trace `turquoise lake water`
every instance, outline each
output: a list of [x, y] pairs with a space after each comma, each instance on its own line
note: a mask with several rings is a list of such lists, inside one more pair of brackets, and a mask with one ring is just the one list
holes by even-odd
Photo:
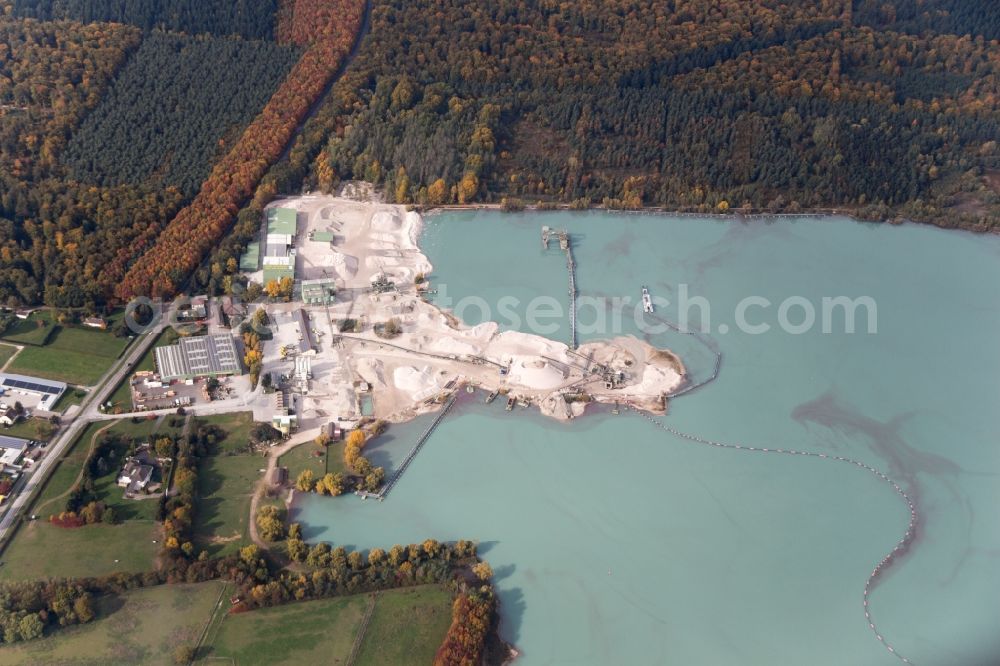
[[[676, 301], [683, 287], [710, 302], [713, 337], [724, 356], [718, 380], [674, 400], [665, 421], [680, 430], [727, 442], [803, 449], [857, 458], [897, 479], [917, 501], [921, 523], [913, 549], [881, 578], [870, 600], [880, 633], [915, 664], [1000, 664], [1000, 445], [1000, 301], [1000, 239], [911, 225], [892, 227], [837, 219], [748, 222], [594, 213], [460, 213], [429, 216], [422, 243], [433, 265], [438, 297], [483, 296], [490, 304], [505, 296], [567, 302], [567, 273], [562, 253], [540, 249], [540, 226], [566, 227], [573, 234], [580, 296], [637, 297], [642, 284], [657, 297]], [[888, 665], [900, 663], [870, 632], [860, 601], [866, 577], [907, 528], [908, 509], [888, 485], [862, 470], [816, 458], [746, 453], [700, 446], [672, 437], [633, 414], [594, 414], [563, 425], [521, 408], [512, 414], [466, 397], [448, 416], [384, 502], [305, 497], [296, 511], [308, 537], [361, 548], [434, 539], [474, 539], [494, 569], [502, 603], [503, 635], [523, 652], [522, 664], [750, 664]], [[877, 305], [877, 334], [868, 334], [863, 316], [854, 335], [820, 330], [794, 335], [777, 329], [777, 304], [794, 295], [819, 305], [823, 296], [871, 297]], [[648, 339], [679, 352], [695, 379], [710, 375], [715, 357], [692, 337], [667, 332]], [[374, 462], [392, 468], [429, 420], [399, 425], [371, 445]], [[768, 298], [773, 306], [749, 310], [748, 319], [774, 327], [760, 336], [736, 330], [735, 306], [748, 295]], [[562, 322], [549, 336], [566, 341], [569, 328]], [[462, 314], [472, 324], [482, 317], [473, 307]], [[595, 321], [594, 309], [581, 314], [581, 324]], [[675, 320], [676, 304], [657, 311]], [[623, 332], [640, 334], [625, 316]]]

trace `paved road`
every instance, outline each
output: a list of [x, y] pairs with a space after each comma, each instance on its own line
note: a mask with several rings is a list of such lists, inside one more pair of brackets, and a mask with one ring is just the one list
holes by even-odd
[[129, 349], [127, 354], [117, 361], [83, 402], [76, 418], [59, 432], [49, 445], [47, 453], [32, 469], [30, 473], [22, 476], [20, 482], [20, 488], [15, 488], [16, 496], [0, 520], [0, 543], [6, 538], [8, 532], [25, 509], [36, 487], [46, 480], [51, 469], [62, 457], [66, 450], [88, 424], [104, 416], [98, 411], [98, 407], [130, 372], [135, 364], [139, 361], [162, 330], [162, 323], [151, 331], [141, 336]]

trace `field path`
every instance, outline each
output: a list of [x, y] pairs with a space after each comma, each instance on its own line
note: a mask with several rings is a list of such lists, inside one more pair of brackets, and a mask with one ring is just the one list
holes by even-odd
[[14, 361], [24, 348], [24, 345], [12, 344], [13, 343], [4, 342], [3, 345], [14, 347], [16, 350], [12, 356], [0, 367], [0, 372], [5, 372], [9, 365]]
[[366, 632], [374, 612], [378, 597], [378, 591], [370, 595], [369, 602], [363, 617], [350, 653], [345, 663], [345, 666], [353, 666], [360, 652]]
[[[59, 495], [54, 497], [35, 507], [35, 513], [41, 516], [41, 509], [50, 504], [69, 495], [76, 486], [80, 483], [85, 467], [81, 467], [80, 471], [68, 489]], [[95, 447], [99, 436], [112, 427], [118, 422], [112, 421], [95, 432], [91, 439], [90, 447], [84, 462], [89, 458]]]
[[250, 514], [248, 522], [248, 528], [251, 541], [263, 551], [270, 550], [267, 542], [260, 537], [255, 520], [260, 497], [264, 492], [268, 477], [276, 466], [280, 457], [296, 446], [312, 441], [320, 434], [322, 430], [318, 427], [302, 431], [297, 433], [287, 441], [278, 446], [271, 448], [268, 452], [268, 460], [266, 470], [254, 488], [250, 506]]

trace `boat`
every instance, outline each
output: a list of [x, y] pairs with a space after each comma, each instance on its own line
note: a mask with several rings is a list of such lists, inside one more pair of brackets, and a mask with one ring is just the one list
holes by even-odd
[[507, 401], [506, 407], [506, 411], [512, 411], [514, 407], [516, 400], [514, 397], [509, 397]]
[[486, 399], [486, 404], [488, 404], [494, 401], [499, 394], [500, 393], [499, 389], [497, 389], [489, 394]]
[[653, 313], [654, 311], [653, 304], [648, 290], [644, 285], [642, 288], [642, 297], [643, 309], [645, 313]]

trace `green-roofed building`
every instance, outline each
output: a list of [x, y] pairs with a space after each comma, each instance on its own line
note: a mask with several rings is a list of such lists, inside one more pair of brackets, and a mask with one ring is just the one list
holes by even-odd
[[291, 266], [281, 265], [264, 265], [263, 280], [265, 285], [272, 280], [281, 282], [281, 279], [286, 277], [294, 279], [294, 270]]
[[310, 240], [316, 242], [323, 242], [332, 243], [334, 240], [334, 233], [330, 231], [315, 231], [310, 233]]
[[260, 241], [254, 241], [249, 243], [246, 250], [241, 257], [240, 262], [240, 270], [244, 272], [253, 272], [259, 270], [260, 266]]
[[301, 284], [301, 293], [302, 301], [307, 304], [316, 304], [320, 305], [334, 302], [335, 286], [335, 282], [333, 278], [318, 278], [320, 279], [303, 280]]
[[268, 210], [267, 215], [267, 233], [295, 236], [297, 228], [297, 210], [286, 208], [273, 208]]

